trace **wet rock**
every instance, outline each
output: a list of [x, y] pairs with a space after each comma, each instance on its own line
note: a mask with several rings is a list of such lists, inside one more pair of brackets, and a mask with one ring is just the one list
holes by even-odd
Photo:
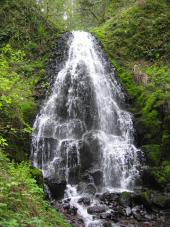
[[88, 207], [87, 212], [90, 214], [97, 214], [101, 213], [106, 212], [107, 208], [106, 206], [102, 205], [93, 205], [95, 206]]
[[94, 179], [93, 178], [87, 170], [87, 173], [86, 173], [82, 175], [81, 174], [81, 179], [83, 182], [90, 183], [94, 183]]
[[124, 210], [126, 211], [126, 215], [129, 216], [132, 214], [132, 211], [130, 207], [128, 207]]
[[[71, 206], [70, 207], [65, 205], [63, 206], [63, 209], [67, 211], [67, 214], [69, 214], [69, 215], [76, 215], [77, 214], [77, 211], [78, 209], [75, 207], [74, 206]], [[65, 206], [66, 206], [66, 207]], [[65, 207], [65, 208], [64, 207]]]
[[168, 183], [165, 188], [165, 192], [170, 193], [170, 183]]
[[104, 213], [100, 215], [100, 218], [103, 219], [107, 219], [107, 213]]
[[88, 197], [81, 197], [78, 201], [78, 203], [83, 204], [86, 206], [89, 206], [90, 204], [90, 198]]
[[96, 192], [96, 188], [94, 184], [90, 183], [91, 184], [88, 184], [85, 190], [86, 193], [94, 195]]
[[85, 182], [80, 182], [78, 185], [77, 189], [79, 193], [84, 193], [87, 185]]
[[153, 219], [152, 216], [152, 215], [147, 214], [143, 217], [146, 219], [150, 221]]
[[44, 180], [45, 183], [48, 187], [50, 191], [50, 194], [52, 198], [58, 200], [63, 198], [64, 196], [64, 192], [66, 188], [66, 183], [65, 181], [60, 183], [60, 182], [55, 181], [47, 179]]
[[104, 219], [111, 220], [111, 213], [104, 213], [100, 214], [100, 219]]
[[156, 192], [152, 193], [151, 197], [152, 203], [162, 209], [170, 209], [170, 194], [166, 193], [167, 194], [158, 193], [154, 193]]
[[133, 208], [132, 209], [132, 213], [134, 218], [139, 221], [143, 220], [143, 219], [140, 213], [140, 208], [141, 207], [137, 206]]
[[85, 171], [91, 170], [92, 167], [97, 166], [99, 169], [100, 165], [101, 155], [100, 148], [100, 144], [99, 140], [96, 135], [96, 132], [94, 131], [90, 131], [90, 132], [85, 134], [81, 143], [80, 150], [79, 149], [81, 163], [81, 174], [83, 175]]
[[90, 173], [93, 178], [95, 185], [98, 186], [102, 185], [103, 181], [103, 172], [100, 170], [95, 170], [91, 172]]
[[103, 227], [112, 227], [112, 224], [109, 222], [104, 222], [102, 223]]
[[140, 210], [140, 206], [136, 206], [132, 208], [132, 213], [137, 212], [141, 211]]
[[118, 193], [113, 193], [105, 192], [107, 193], [103, 193], [100, 197], [100, 200], [106, 203], [106, 202], [110, 204], [111, 203], [115, 202], [116, 200], [117, 202], [120, 196], [120, 194]]
[[70, 204], [68, 203], [64, 204], [63, 205], [63, 209], [68, 210], [70, 209]]
[[[71, 198], [67, 198], [63, 200], [63, 203], [69, 203], [71, 200]], [[60, 201], [59, 200], [59, 202], [60, 202]], [[61, 202], [62, 202], [62, 201], [61, 200]]]
[[127, 192], [124, 192], [120, 194], [119, 202], [121, 206], [122, 205], [123, 207], [127, 207], [131, 206], [131, 193]]

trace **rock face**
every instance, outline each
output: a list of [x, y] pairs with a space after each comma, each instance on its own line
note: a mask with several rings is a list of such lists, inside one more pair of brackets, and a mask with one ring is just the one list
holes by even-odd
[[139, 174], [138, 168], [140, 165], [138, 158], [139, 152], [133, 143], [133, 124], [131, 114], [124, 110], [125, 106], [125, 96], [120, 85], [115, 76], [113, 68], [106, 59], [96, 39], [88, 33], [84, 32], [75, 32], [71, 33], [67, 33], [58, 41], [55, 52], [47, 72], [50, 83], [49, 90], [46, 95], [46, 99], [34, 123], [34, 130], [32, 136], [32, 150], [31, 154], [34, 166], [42, 169], [45, 181], [51, 192], [53, 198], [57, 198], [56, 192], [59, 192], [59, 197], [63, 195], [67, 185], [79, 186], [79, 192], [94, 195], [97, 191], [99, 192], [105, 187], [120, 187], [128, 188], [133, 187], [136, 178]]

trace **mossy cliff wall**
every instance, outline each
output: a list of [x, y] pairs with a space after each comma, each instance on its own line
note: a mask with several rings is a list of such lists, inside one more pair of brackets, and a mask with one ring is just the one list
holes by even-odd
[[137, 136], [137, 143], [143, 150], [149, 166], [154, 167], [149, 171], [158, 187], [164, 187], [170, 180], [170, 59], [170, 13], [169, 9], [170, 5], [169, 1], [146, 0], [142, 1], [132, 1], [125, 5], [123, 4], [114, 11], [113, 5], [110, 6], [109, 13], [109, 19], [99, 27], [93, 30], [94, 34], [99, 38], [103, 45], [105, 50], [113, 64], [116, 66], [117, 73], [121, 81], [129, 96], [129, 101], [131, 105], [131, 111], [134, 113]]

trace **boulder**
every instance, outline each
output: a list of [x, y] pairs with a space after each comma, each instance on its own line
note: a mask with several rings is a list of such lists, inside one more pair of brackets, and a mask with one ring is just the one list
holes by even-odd
[[104, 205], [96, 205], [88, 207], [87, 212], [90, 214], [98, 214], [103, 213], [107, 211], [107, 207]]
[[95, 170], [94, 170], [90, 172], [90, 173], [93, 178], [94, 182], [96, 186], [101, 186], [103, 182], [103, 172], [99, 169]]
[[66, 182], [64, 181], [59, 183], [58, 181], [48, 180], [50, 179], [45, 179], [44, 181], [45, 183], [48, 187], [50, 191], [50, 196], [51, 194], [52, 199], [57, 199], [55, 200], [62, 199], [64, 196], [64, 192], [66, 188]]
[[91, 184], [88, 184], [85, 190], [86, 193], [94, 195], [96, 192], [96, 188], [94, 184], [93, 183], [89, 183]]
[[119, 200], [119, 204], [124, 207], [128, 207], [131, 206], [131, 193], [129, 192], [124, 192], [120, 194]]
[[129, 216], [132, 214], [132, 211], [130, 207], [128, 207], [124, 210], [126, 211], [126, 215]]
[[78, 201], [78, 203], [83, 204], [86, 206], [89, 206], [91, 201], [90, 202], [90, 198], [88, 197], [81, 197]]

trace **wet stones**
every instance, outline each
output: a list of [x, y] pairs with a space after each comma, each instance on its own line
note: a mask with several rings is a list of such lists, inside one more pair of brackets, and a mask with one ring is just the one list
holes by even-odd
[[96, 188], [94, 184], [93, 183], [89, 183], [91, 184], [88, 184], [85, 190], [86, 193], [93, 195], [96, 193]]
[[78, 201], [79, 204], [84, 204], [82, 205], [89, 206], [90, 205], [90, 201], [91, 202], [89, 197], [81, 197]]
[[[139, 191], [136, 193], [129, 192], [117, 193], [111, 193], [107, 192], [102, 194], [96, 194], [95, 197], [82, 196], [78, 201], [78, 204], [81, 204], [87, 210], [88, 214], [92, 215], [94, 222], [90, 225], [97, 227], [101, 226], [104, 227], [104, 226], [108, 227], [113, 226], [114, 223], [119, 226], [124, 227], [158, 227], [162, 226], [163, 227], [167, 227], [170, 220], [170, 211], [166, 208], [165, 210], [165, 205], [163, 209], [160, 205], [156, 204], [157, 202], [153, 198], [158, 192], [152, 192], [153, 195], [149, 197], [153, 200], [149, 203], [151, 207], [145, 206], [146, 201], [142, 202], [143, 195], [144, 191], [141, 191], [141, 199]], [[80, 225], [81, 216], [80, 218], [75, 208], [69, 204], [70, 200], [66, 199], [62, 204], [62, 211], [70, 220], [74, 219], [73, 225], [74, 226], [84, 226], [83, 221]], [[97, 200], [96, 204], [93, 202]], [[97, 224], [94, 223], [101, 223]]]
[[122, 192], [124, 193], [121, 193], [119, 198], [119, 202], [123, 207], [127, 207], [131, 206], [131, 193], [127, 192]]
[[99, 214], [105, 212], [107, 211], [105, 210], [109, 209], [104, 205], [93, 205], [95, 206], [88, 207], [87, 212], [90, 214]]
[[45, 183], [48, 187], [50, 191], [50, 193], [53, 199], [57, 200], [63, 198], [64, 196], [64, 192], [66, 188], [66, 182], [63, 182], [65, 181], [59, 183], [59, 182], [54, 181], [46, 179], [44, 181]]
[[95, 185], [100, 186], [102, 185], [103, 181], [103, 172], [99, 169], [95, 170], [94, 170], [90, 172], [90, 174], [93, 178]]
[[[91, 171], [92, 169], [92, 175], [93, 173], [94, 167], [100, 168], [101, 156], [100, 142], [97, 136], [97, 131], [90, 131], [84, 135], [82, 141], [79, 152], [80, 154], [80, 160], [82, 160], [81, 165], [81, 171], [83, 175], [84, 171]], [[96, 180], [97, 182], [97, 179]]]
[[126, 216], [128, 216], [129, 217], [132, 213], [132, 211], [130, 207], [128, 207], [124, 210], [126, 211]]

